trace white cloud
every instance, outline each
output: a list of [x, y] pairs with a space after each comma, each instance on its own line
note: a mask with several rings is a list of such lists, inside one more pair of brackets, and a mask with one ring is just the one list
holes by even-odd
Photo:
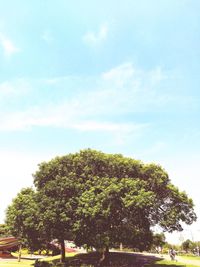
[[51, 43], [53, 40], [54, 39], [52, 34], [51, 31], [47, 30], [45, 30], [42, 34], [41, 36], [42, 40], [43, 40], [47, 43]]
[[[79, 131], [94, 131], [119, 132], [118, 139], [119, 144], [123, 140], [123, 136], [139, 130], [142, 131], [144, 124], [134, 123], [132, 120], [125, 123], [113, 122], [112, 116], [116, 117], [118, 115], [122, 116], [130, 113], [148, 110], [150, 107], [155, 108], [160, 99], [159, 94], [157, 96], [156, 87], [161, 81], [164, 75], [162, 70], [158, 69], [147, 72], [142, 71], [136, 68], [130, 63], [125, 63], [95, 77], [82, 78], [70, 77], [57, 77], [47, 80], [43, 79], [35, 83], [36, 89], [31, 88], [29, 98], [34, 97], [34, 99], [39, 98], [41, 89], [49, 83], [53, 86], [50, 90], [54, 90], [54, 85], [67, 87], [66, 83], [70, 82], [70, 86], [75, 87], [77, 83], [83, 85], [87, 88], [88, 84], [90, 89], [83, 89], [69, 96], [68, 94], [55, 103], [54, 98], [50, 101], [46, 98], [36, 106], [30, 106], [23, 110], [18, 110], [5, 114], [2, 113], [0, 117], [0, 131], [28, 130], [32, 127], [54, 127], [75, 129]], [[0, 85], [0, 96], [24, 93], [30, 86], [27, 81], [21, 80], [13, 82], [5, 82]], [[107, 118], [108, 113], [112, 117], [109, 119], [102, 119], [102, 117]], [[60, 87], [55, 87], [55, 95]], [[153, 88], [151, 81], [153, 78]], [[62, 89], [64, 95], [66, 91]]]
[[[136, 68], [133, 64], [128, 62], [115, 67], [94, 77], [55, 77], [51, 79], [44, 80], [45, 84], [49, 84], [58, 88], [64, 87], [66, 88], [69, 83], [69, 88], [73, 89], [77, 94], [70, 93], [71, 97], [69, 98], [68, 103], [72, 109], [76, 109], [80, 111], [80, 116], [99, 115], [103, 115], [108, 114], [113, 115], [137, 112], [144, 112], [148, 110], [155, 111], [168, 108], [169, 104], [175, 104], [174, 95], [168, 92], [165, 87], [161, 87], [167, 83], [169, 78], [163, 70], [159, 66], [152, 70], [146, 71]], [[63, 93], [66, 90], [62, 89]], [[178, 95], [179, 99], [180, 101], [180, 95]]]
[[87, 44], [93, 46], [97, 45], [101, 43], [106, 40], [106, 39], [108, 35], [108, 26], [105, 24], [104, 24], [100, 26], [99, 31], [95, 32], [91, 32], [91, 31], [86, 33], [83, 37], [83, 41]]
[[[39, 100], [36, 105], [29, 105], [29, 107], [22, 108], [6, 114], [2, 111], [0, 118], [0, 131], [25, 131], [29, 130], [33, 127], [54, 127], [66, 129], [73, 129], [79, 131], [94, 131], [111, 133], [115, 133], [115, 141], [121, 145], [126, 139], [143, 132], [149, 127], [148, 123], [139, 123], [135, 121], [133, 116], [127, 118], [127, 114], [132, 114], [140, 112], [153, 111], [159, 111], [167, 107], [174, 95], [168, 97], [168, 93], [161, 91], [159, 87], [163, 80], [168, 79], [166, 73], [159, 67], [149, 71], [144, 71], [134, 67], [132, 63], [124, 63], [114, 68], [95, 77], [64, 77], [54, 77], [51, 79], [41, 79], [37, 81], [30, 81], [30, 86], [27, 81], [21, 80], [13, 82], [5, 82], [0, 85], [0, 97], [5, 95], [20, 94], [20, 90], [25, 91], [31, 88], [30, 95], [26, 96], [29, 102], [31, 98]], [[41, 91], [48, 89], [48, 93], [46, 98], [41, 98]], [[116, 122], [117, 115], [122, 118], [126, 118], [124, 123]], [[156, 148], [158, 150], [163, 148], [163, 144], [159, 144]], [[72, 91], [68, 92], [68, 82]], [[22, 107], [25, 101], [27, 101], [22, 99]], [[51, 87], [47, 88], [50, 83]]]
[[139, 73], [136, 70], [131, 63], [126, 63], [109, 70], [109, 71], [102, 74], [102, 77], [104, 81], [109, 82], [116, 87], [117, 86], [118, 88], [121, 87], [125, 86], [130, 80], [135, 83], [137, 82], [138, 78], [139, 77], [137, 77]]
[[83, 122], [72, 124], [71, 125], [72, 128], [77, 129], [83, 131], [97, 131], [118, 132], [128, 133], [136, 131], [147, 126], [148, 125], [142, 124], [124, 123], [116, 123], [104, 121], [105, 122], [91, 121], [83, 121]]
[[74, 129], [80, 131], [99, 131], [125, 133], [123, 134], [134, 132], [143, 129], [148, 126], [147, 124], [133, 123], [115, 123], [108, 121], [89, 120], [84, 118], [86, 115], [81, 118], [81, 111], [76, 110], [76, 103], [66, 104], [56, 106], [40, 107], [31, 108], [23, 112], [14, 112], [0, 117], [0, 131], [8, 131], [29, 130], [33, 127], [52, 127]]
[[0, 33], [0, 45], [2, 46], [4, 53], [5, 57], [9, 57], [16, 53], [20, 51], [20, 49], [16, 47], [14, 43], [8, 38], [4, 35], [5, 34]]
[[9, 81], [5, 81], [1, 83], [0, 84], [0, 98], [5, 97], [20, 96], [28, 93], [29, 92], [30, 92], [31, 87], [30, 83], [29, 83], [24, 79], [16, 79], [18, 80]]
[[102, 79], [110, 85], [116, 89], [124, 89], [128, 90], [132, 92], [135, 91], [139, 91], [140, 93], [145, 91], [148, 94], [157, 90], [157, 86], [162, 82], [168, 78], [169, 78], [165, 72], [160, 68], [162, 67], [157, 67], [153, 70], [145, 71], [136, 67], [130, 62], [126, 62], [126, 63], [120, 65], [102, 74]]
[[168, 87], [166, 90], [166, 84], [170, 79], [160, 67], [158, 67], [152, 70], [146, 71], [140, 69], [135, 67], [132, 63], [125, 63], [114, 68], [102, 74], [102, 82], [106, 91], [113, 95], [112, 104], [115, 103], [118, 109], [122, 112], [122, 110], [125, 112], [144, 112], [148, 110], [154, 110], [165, 109], [168, 105], [174, 101], [174, 95], [168, 92]]
[[162, 71], [161, 67], [157, 67], [157, 68], [151, 71], [150, 74], [151, 80], [152, 84], [155, 84], [164, 80], [168, 78], [168, 75]]

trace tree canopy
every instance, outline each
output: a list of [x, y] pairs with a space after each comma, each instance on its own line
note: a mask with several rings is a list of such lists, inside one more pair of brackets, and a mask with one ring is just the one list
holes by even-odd
[[[34, 175], [34, 182], [36, 189], [37, 217], [39, 220], [38, 224], [48, 239], [56, 239], [60, 242], [63, 252], [62, 256], [64, 260], [64, 240], [68, 239], [74, 240], [77, 245], [85, 245], [101, 249], [108, 248], [122, 242], [125, 244], [142, 250], [148, 247], [152, 241], [152, 236], [151, 227], [158, 224], [166, 231], [182, 230], [182, 222], [189, 224], [196, 220], [196, 215], [193, 209], [193, 203], [185, 192], [180, 192], [171, 182], [168, 175], [162, 167], [156, 164], [145, 164], [140, 161], [125, 157], [119, 154], [106, 154], [95, 150], [87, 149], [74, 154], [69, 154], [62, 157], [57, 157], [50, 161], [41, 163], [38, 169]], [[9, 209], [14, 209], [12, 205]], [[34, 209], [32, 214], [36, 214]], [[28, 217], [33, 216], [28, 213]], [[25, 212], [31, 213], [31, 210]]]
[[41, 247], [41, 240], [42, 235], [39, 232], [39, 225], [38, 206], [36, 198], [36, 192], [31, 188], [23, 188], [17, 195], [13, 200], [11, 205], [7, 208], [6, 215], [6, 224], [11, 234], [19, 239], [20, 243], [28, 248], [32, 251], [36, 250]]

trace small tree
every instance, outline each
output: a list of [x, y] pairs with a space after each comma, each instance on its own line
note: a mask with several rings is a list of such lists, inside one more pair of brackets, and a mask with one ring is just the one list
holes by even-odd
[[[39, 225], [38, 206], [36, 199], [36, 195], [35, 191], [31, 188], [26, 188], [21, 190], [11, 204], [7, 209], [6, 214], [6, 224], [8, 227], [11, 234], [19, 239], [21, 245], [28, 247], [32, 251], [39, 249], [41, 247], [42, 241], [41, 236], [38, 230]], [[19, 254], [20, 256], [20, 251]]]

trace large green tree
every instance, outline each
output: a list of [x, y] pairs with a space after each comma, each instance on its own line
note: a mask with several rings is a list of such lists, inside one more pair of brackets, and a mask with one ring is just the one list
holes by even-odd
[[64, 246], [64, 239], [73, 239], [78, 244], [86, 244], [95, 248], [105, 250], [117, 242], [121, 242], [130, 244], [141, 249], [145, 248], [151, 241], [151, 234], [150, 227], [159, 224], [166, 231], [182, 230], [181, 222], [191, 224], [196, 218], [193, 208], [193, 203], [184, 192], [180, 192], [174, 185], [172, 185], [167, 173], [159, 165], [153, 164], [144, 164], [131, 158], [127, 158], [117, 154], [113, 155], [87, 149], [74, 154], [69, 154], [65, 156], [56, 158], [48, 162], [41, 163], [38, 170], [34, 176], [34, 181], [37, 191], [39, 200], [38, 205], [41, 217], [40, 217], [44, 230], [48, 237], [59, 240], [62, 250], [62, 260], [65, 257]]

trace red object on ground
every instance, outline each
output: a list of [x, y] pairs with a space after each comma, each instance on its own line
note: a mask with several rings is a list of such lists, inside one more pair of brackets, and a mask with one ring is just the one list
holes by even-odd
[[66, 246], [65, 250], [67, 253], [74, 252], [78, 251], [77, 250], [73, 248], [67, 248]]
[[4, 238], [0, 238], [0, 251], [3, 251], [17, 246], [19, 243], [18, 239], [17, 239], [14, 237], [6, 237]]
[[[77, 249], [75, 248], [73, 248], [65, 246], [65, 252], [69, 253], [73, 252], [77, 252]], [[54, 240], [54, 241], [51, 242], [51, 244], [60, 249], [61, 249], [60, 244], [58, 244], [58, 242]]]
[[6, 259], [10, 259], [14, 257], [8, 252], [0, 252], [0, 258]]

